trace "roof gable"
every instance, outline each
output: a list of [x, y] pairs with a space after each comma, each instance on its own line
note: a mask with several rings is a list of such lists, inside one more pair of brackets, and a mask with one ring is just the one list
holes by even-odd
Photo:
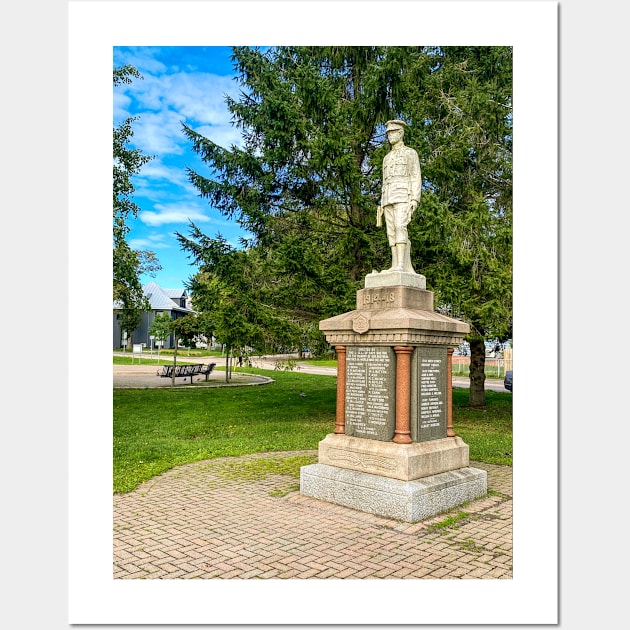
[[170, 298], [174, 300], [178, 301], [182, 298], [189, 298], [185, 290], [186, 289], [163, 289], [163, 292]]
[[175, 302], [172, 296], [176, 294], [178, 300], [180, 296], [185, 295], [185, 291], [181, 290], [164, 290], [156, 282], [150, 282], [143, 286], [143, 290], [149, 301], [152, 310], [174, 310], [182, 312], [192, 312], [190, 309], [180, 306], [178, 302]]
[[[175, 311], [185, 313], [191, 313], [195, 311], [189, 308], [180, 306], [180, 298], [189, 298], [184, 289], [162, 289], [156, 282], [149, 282], [143, 286], [143, 292], [149, 301], [152, 310], [171, 311]], [[117, 310], [122, 309], [122, 303], [119, 301], [114, 301], [113, 308]]]

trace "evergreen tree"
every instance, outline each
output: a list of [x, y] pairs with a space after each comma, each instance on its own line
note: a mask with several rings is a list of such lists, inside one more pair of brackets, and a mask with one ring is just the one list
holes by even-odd
[[[185, 125], [184, 132], [199, 155], [216, 175], [212, 177], [189, 170], [190, 179], [204, 199], [254, 234], [242, 252], [242, 266], [258, 273], [251, 295], [305, 331], [319, 320], [354, 308], [355, 293], [369, 271], [389, 267], [390, 252], [384, 231], [375, 227], [375, 213], [380, 195], [382, 159], [388, 150], [383, 123], [397, 117], [411, 124], [404, 141], [419, 152], [423, 174], [423, 196], [409, 228], [414, 268], [426, 276], [441, 310], [472, 323], [471, 345], [475, 360], [471, 382], [471, 405], [485, 404], [477, 339], [508, 334], [511, 317], [511, 49], [504, 47], [278, 47], [264, 51], [243, 47], [233, 49], [233, 62], [243, 89], [239, 100], [227, 99], [236, 126], [242, 131], [243, 147], [222, 148]], [[224, 270], [218, 261], [203, 269], [225, 282]], [[201, 234], [193, 224], [193, 237], [182, 244], [192, 252], [192, 240], [201, 245]]]
[[428, 76], [421, 67], [422, 81], [410, 81], [409, 104], [421, 105], [412, 114], [412, 138], [421, 146], [425, 186], [424, 199], [411, 233], [419, 267], [436, 293], [436, 302], [446, 314], [465, 319], [471, 326], [470, 342], [471, 357], [469, 406], [485, 406], [485, 338], [507, 339], [512, 336], [512, 52], [510, 47], [448, 47], [431, 51], [432, 69]]

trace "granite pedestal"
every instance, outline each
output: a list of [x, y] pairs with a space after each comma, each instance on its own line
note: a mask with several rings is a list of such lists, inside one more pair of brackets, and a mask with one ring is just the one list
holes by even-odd
[[450, 509], [465, 502], [485, 495], [487, 491], [487, 475], [486, 471], [468, 467], [438, 474], [412, 481], [403, 481], [383, 476], [351, 470], [319, 463], [300, 468], [300, 492], [307, 496], [366, 512], [413, 523], [430, 517]]
[[327, 340], [336, 347], [338, 359], [336, 430], [319, 443], [318, 463], [301, 468], [300, 492], [305, 495], [364, 511], [410, 522], [417, 522], [487, 493], [486, 472], [469, 467], [468, 446], [454, 433], [451, 422], [452, 401], [450, 356], [469, 331], [467, 323], [433, 312], [433, 293], [425, 289], [424, 277], [415, 274], [383, 272], [366, 276], [365, 288], [357, 292], [357, 309], [319, 322]]

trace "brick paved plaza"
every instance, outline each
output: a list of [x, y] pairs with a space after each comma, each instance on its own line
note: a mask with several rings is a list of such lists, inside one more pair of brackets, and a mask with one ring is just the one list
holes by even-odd
[[343, 578], [512, 579], [512, 468], [475, 462], [469, 465], [488, 471], [488, 496], [419, 523], [409, 524], [331, 504], [300, 495], [296, 478], [274, 474], [257, 480], [238, 477], [239, 465], [253, 459], [277, 459], [309, 455], [316, 461], [316, 451], [282, 453], [270, 453], [212, 460], [181, 466], [143, 484], [131, 493], [114, 496], [114, 545], [113, 578], [122, 579]]

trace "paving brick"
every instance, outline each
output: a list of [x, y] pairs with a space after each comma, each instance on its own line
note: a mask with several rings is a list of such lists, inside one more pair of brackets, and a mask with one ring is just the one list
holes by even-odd
[[[171, 470], [129, 494], [114, 496], [113, 579], [216, 579], [309, 579], [512, 579], [512, 504], [510, 468], [479, 464], [475, 465], [488, 471], [489, 487], [504, 494], [474, 501], [462, 509], [476, 516], [459, 526], [431, 532], [427, 524], [444, 521], [444, 514], [417, 524], [405, 523], [305, 497], [296, 492], [282, 497], [270, 497], [268, 493], [295, 481], [286, 476], [273, 475], [262, 481], [230, 480], [220, 473], [228, 460], [224, 458], [184, 466]], [[296, 455], [275, 453], [246, 456], [240, 459], [277, 458]], [[232, 467], [237, 459], [229, 458]]]

